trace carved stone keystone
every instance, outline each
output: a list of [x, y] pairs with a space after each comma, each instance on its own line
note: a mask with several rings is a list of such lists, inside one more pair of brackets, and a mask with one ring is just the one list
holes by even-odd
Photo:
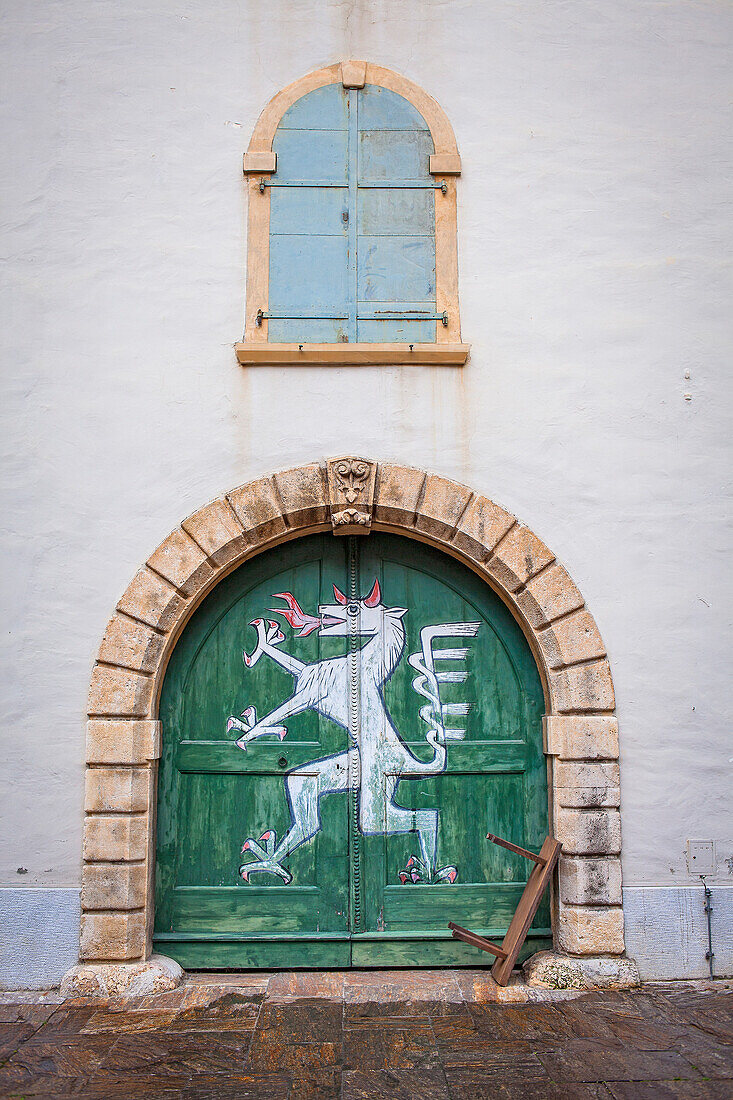
[[334, 535], [368, 535], [371, 529], [377, 464], [357, 457], [346, 456], [327, 460], [327, 473], [330, 516]]

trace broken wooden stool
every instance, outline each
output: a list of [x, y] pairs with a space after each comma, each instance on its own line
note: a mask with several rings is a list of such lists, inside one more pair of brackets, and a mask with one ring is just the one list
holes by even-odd
[[500, 947], [483, 937], [451, 922], [448, 925], [454, 937], [495, 955], [496, 959], [490, 972], [496, 983], [503, 986], [507, 984], [518, 955], [560, 855], [562, 844], [549, 835], [543, 843], [540, 853], [536, 854], [489, 833], [487, 839], [535, 863], [506, 934]]

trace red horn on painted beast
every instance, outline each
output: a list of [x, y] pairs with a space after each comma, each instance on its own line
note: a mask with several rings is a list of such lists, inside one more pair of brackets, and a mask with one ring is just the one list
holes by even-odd
[[364, 599], [364, 605], [369, 608], [373, 608], [379, 605], [381, 601], [381, 592], [378, 580], [375, 579], [373, 588], [369, 596]]

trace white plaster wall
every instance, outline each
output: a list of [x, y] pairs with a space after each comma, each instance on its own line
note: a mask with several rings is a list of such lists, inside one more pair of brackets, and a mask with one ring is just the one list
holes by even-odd
[[[2, 292], [2, 665], [0, 676], [3, 775], [0, 883], [15, 886], [76, 886], [80, 871], [85, 696], [92, 660], [108, 616], [137, 567], [180, 518], [227, 488], [274, 469], [333, 453], [358, 452], [424, 466], [466, 482], [512, 510], [550, 545], [581, 587], [609, 648], [621, 722], [625, 883], [629, 886], [690, 884], [683, 848], [687, 837], [717, 841], [719, 883], [733, 882], [729, 705], [730, 603], [727, 463], [730, 401], [730, 94], [732, 7], [715, 1], [483, 0], [297, 0], [119, 3], [108, 0], [39, 0], [31, 5], [6, 3], [0, 33]], [[272, 93], [309, 70], [348, 56], [369, 58], [405, 73], [437, 97], [454, 124], [465, 169], [458, 192], [463, 337], [474, 349], [464, 369], [242, 369], [231, 348], [242, 332], [246, 240], [241, 158], [256, 117]]]

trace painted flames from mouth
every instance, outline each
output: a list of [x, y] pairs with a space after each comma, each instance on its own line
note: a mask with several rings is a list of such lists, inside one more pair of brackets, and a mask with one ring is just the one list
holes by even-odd
[[290, 592], [274, 593], [274, 598], [282, 598], [289, 606], [285, 609], [269, 608], [272, 613], [283, 616], [293, 628], [298, 631], [297, 637], [304, 637], [316, 630], [325, 627], [337, 625], [345, 622], [345, 619], [327, 615], [313, 616], [303, 611], [295, 598]]

